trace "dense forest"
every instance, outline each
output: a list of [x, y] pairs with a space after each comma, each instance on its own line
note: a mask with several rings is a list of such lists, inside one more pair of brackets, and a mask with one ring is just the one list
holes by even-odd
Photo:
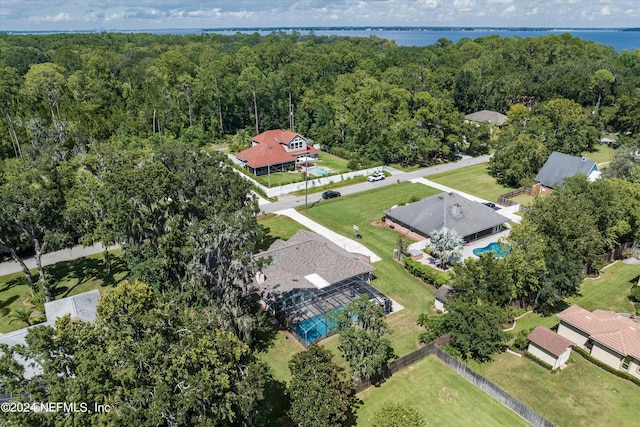
[[289, 128], [293, 121], [295, 130], [344, 158], [357, 158], [359, 162], [409, 163], [449, 157], [458, 152], [480, 153], [488, 151], [489, 130], [465, 124], [461, 115], [484, 109], [507, 113], [514, 104], [526, 107], [525, 113], [517, 112], [518, 121], [536, 141], [544, 142], [548, 150], [556, 149], [573, 154], [593, 146], [602, 131], [637, 135], [640, 129], [640, 50], [617, 52], [612, 48], [565, 34], [528, 39], [489, 37], [451, 42], [445, 39], [427, 47], [398, 47], [394, 42], [375, 38], [358, 38], [303, 36], [295, 32], [228, 36], [221, 35], [79, 34], [0, 36], [0, 85], [3, 114], [0, 119], [0, 157], [34, 157], [41, 146], [50, 142], [63, 145], [68, 152], [86, 150], [90, 145], [111, 140], [122, 146], [138, 147], [175, 138], [203, 144], [230, 140], [243, 145], [252, 135], [272, 128]]
[[[32, 397], [37, 402], [87, 401], [117, 408], [117, 414], [63, 413], [13, 413], [6, 425], [152, 425], [261, 426], [285, 414], [308, 425], [352, 425], [353, 388], [327, 351], [314, 346], [290, 360], [291, 385], [280, 384], [257, 354], [268, 346], [274, 335], [251, 283], [261, 264], [253, 258], [257, 243], [265, 239], [265, 230], [257, 221], [258, 206], [249, 183], [238, 175], [219, 151], [202, 149], [214, 142], [242, 146], [259, 131], [290, 127], [356, 166], [386, 163], [414, 164], [449, 160], [460, 154], [496, 153], [488, 167], [499, 181], [510, 186], [525, 185], [553, 149], [574, 155], [592, 149], [603, 135], [614, 135], [619, 147], [603, 179], [592, 183], [578, 176], [547, 198], [537, 198], [508, 238], [513, 250], [500, 261], [486, 256], [455, 265], [450, 284], [460, 291], [442, 331], [450, 332], [461, 354], [485, 361], [504, 344], [500, 328], [505, 312], [514, 305], [551, 310], [555, 303], [579, 290], [584, 266], [601, 267], [603, 253], [640, 236], [640, 50], [622, 52], [565, 34], [530, 39], [490, 37], [453, 43], [443, 39], [428, 47], [401, 47], [383, 39], [304, 36], [295, 33], [258, 36], [114, 34], [0, 35], [0, 254], [21, 264], [32, 302], [54, 300], [57, 287], [40, 262], [43, 253], [81, 243], [121, 244], [129, 279], [102, 296], [95, 323], [74, 322], [66, 316], [53, 327], [34, 328], [27, 336], [27, 346], [0, 346], [0, 380], [3, 392]], [[392, 356], [382, 313], [367, 327], [357, 326], [358, 312], [375, 313], [362, 301], [338, 317], [340, 344], [352, 377], [374, 375]], [[488, 126], [465, 123], [464, 114], [484, 109], [503, 112], [510, 118], [498, 132]], [[44, 372], [30, 379], [14, 356], [36, 360]], [[35, 279], [23, 261], [34, 252], [38, 271]], [[419, 323], [441, 333], [439, 321], [424, 315]], [[105, 251], [104, 268], [109, 269], [109, 253]]]

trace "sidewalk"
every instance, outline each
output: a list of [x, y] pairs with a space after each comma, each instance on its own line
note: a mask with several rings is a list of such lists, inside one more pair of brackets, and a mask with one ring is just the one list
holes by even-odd
[[[51, 265], [60, 262], [76, 259], [95, 254], [101, 253], [105, 250], [101, 243], [97, 243], [93, 245], [85, 247], [81, 246], [77, 246], [70, 248], [44, 254], [42, 257], [42, 262], [43, 266]], [[13, 261], [0, 263], [0, 276], [2, 276], [22, 271], [21, 265]], [[30, 270], [37, 267], [35, 258], [27, 258], [24, 262]], [[117, 249], [119, 246], [110, 246], [109, 250]]]
[[336, 233], [308, 218], [291, 208], [275, 212], [277, 214], [286, 216], [303, 225], [313, 231], [321, 235], [349, 252], [361, 254], [369, 257], [371, 263], [373, 263], [381, 260], [381, 258], [363, 245], [357, 242]]

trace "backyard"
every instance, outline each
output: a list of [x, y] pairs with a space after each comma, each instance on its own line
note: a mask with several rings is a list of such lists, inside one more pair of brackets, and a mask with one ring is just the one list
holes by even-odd
[[489, 175], [487, 164], [480, 164], [428, 176], [426, 178], [437, 183], [445, 185], [463, 192], [477, 196], [493, 202], [497, 202], [499, 196], [515, 189], [496, 183], [496, 179]]
[[574, 362], [557, 374], [553, 374], [530, 360], [506, 353], [498, 354], [493, 362], [485, 364], [469, 363], [470, 367], [489, 379], [558, 426], [637, 426], [638, 420], [636, 414], [640, 404], [640, 391], [637, 385], [617, 377], [596, 366], [573, 351], [572, 357]]
[[363, 402], [357, 413], [357, 426], [370, 426], [373, 415], [384, 403], [400, 403], [419, 411], [426, 419], [429, 426], [524, 426], [529, 425], [523, 419], [468, 382], [432, 355], [402, 370], [378, 387], [371, 387], [357, 395]]
[[[105, 270], [102, 253], [70, 261], [58, 263], [44, 268], [51, 283], [57, 283], [54, 292], [55, 299], [71, 296], [99, 288], [101, 292], [123, 280], [127, 275], [121, 250], [110, 251], [111, 257], [111, 269], [109, 273]], [[16, 321], [11, 321], [11, 312], [22, 307], [34, 307], [29, 303], [30, 297], [29, 289], [25, 282], [24, 273], [20, 272], [0, 277], [0, 333], [5, 333], [22, 328], [26, 325]], [[37, 272], [34, 268], [32, 272], [33, 281], [37, 280]]]

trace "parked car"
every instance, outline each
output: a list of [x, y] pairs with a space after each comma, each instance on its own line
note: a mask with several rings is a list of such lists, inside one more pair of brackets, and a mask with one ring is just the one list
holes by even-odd
[[332, 190], [328, 190], [322, 193], [322, 198], [325, 199], [329, 199], [342, 196], [341, 195], [341, 193], [337, 191]]
[[385, 175], [384, 174], [380, 172], [375, 172], [377, 173], [374, 173], [367, 178], [367, 181], [372, 182], [381, 180], [385, 179]]

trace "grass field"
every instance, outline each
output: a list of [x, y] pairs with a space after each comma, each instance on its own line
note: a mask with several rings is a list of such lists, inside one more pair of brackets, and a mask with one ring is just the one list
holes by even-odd
[[619, 378], [590, 363], [577, 354], [573, 353], [574, 363], [555, 375], [526, 358], [520, 358], [506, 353], [497, 356], [493, 362], [488, 364], [468, 363], [472, 368], [489, 379], [560, 427], [583, 426], [638, 426], [637, 414], [640, 407], [640, 389], [637, 385]]
[[495, 202], [497, 202], [498, 196], [514, 190], [513, 188], [507, 187], [497, 183], [495, 179], [489, 175], [487, 164], [480, 164], [462, 168], [446, 172], [425, 177], [433, 181], [470, 194]]
[[[74, 295], [95, 289], [103, 289], [113, 286], [125, 278], [127, 274], [120, 250], [110, 251], [112, 257], [111, 262], [111, 272], [107, 274], [103, 261], [103, 255], [99, 254], [66, 262], [62, 262], [44, 268], [51, 284], [55, 284], [54, 299], [58, 299]], [[24, 280], [23, 272], [0, 277], [0, 333], [4, 333], [19, 329], [27, 325], [10, 321], [11, 311], [23, 306], [31, 307], [29, 302], [30, 296], [29, 289]], [[37, 274], [35, 268], [32, 272], [33, 281], [37, 281]]]
[[568, 304], [578, 304], [583, 308], [590, 311], [596, 309], [611, 310], [617, 312], [624, 312], [629, 313], [633, 312], [633, 305], [628, 298], [631, 286], [636, 283], [640, 274], [640, 264], [625, 264], [621, 262], [616, 262], [601, 271], [600, 277], [596, 279], [586, 279], [581, 286], [579, 294], [566, 300]]
[[426, 419], [429, 426], [524, 426], [528, 425], [523, 419], [471, 384], [434, 357], [428, 357], [404, 369], [389, 379], [379, 387], [372, 387], [362, 392], [358, 396], [363, 402], [357, 413], [357, 426], [370, 426], [372, 417], [382, 404], [390, 402], [403, 404], [411, 407], [420, 412]]
[[590, 152], [584, 152], [581, 154], [589, 159], [594, 161], [599, 164], [602, 163], [606, 163], [612, 161], [615, 150], [613, 148], [603, 144], [598, 144], [594, 147], [594, 151]]

